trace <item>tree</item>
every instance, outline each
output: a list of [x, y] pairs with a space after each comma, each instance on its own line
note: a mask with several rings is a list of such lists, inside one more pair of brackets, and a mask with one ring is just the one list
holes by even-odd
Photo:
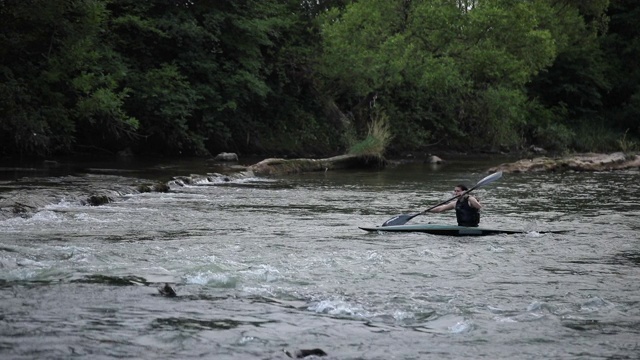
[[640, 87], [640, 65], [637, 61], [640, 57], [640, 29], [635, 25], [640, 14], [640, 2], [629, 0], [612, 0], [611, 5], [607, 10], [607, 14], [610, 20], [607, 34], [602, 39], [602, 47], [609, 66], [606, 76], [611, 80], [611, 88], [604, 95], [605, 118], [610, 119], [610, 123], [621, 131], [629, 130], [630, 135], [640, 138]]
[[610, 88], [610, 83], [606, 76], [607, 66], [606, 58], [599, 45], [599, 38], [606, 29], [606, 21], [603, 17], [608, 1], [600, 1], [586, 2], [566, 0], [558, 2], [549, 1], [548, 11], [544, 13], [543, 26], [550, 31], [558, 47], [558, 56], [550, 67], [536, 76], [528, 86], [528, 92], [532, 101], [541, 103], [544, 108], [548, 109], [542, 117], [539, 112], [530, 122], [528, 135], [540, 145], [558, 148], [565, 148], [581, 137], [586, 138], [584, 134], [576, 135], [581, 129], [592, 128], [603, 121], [603, 96]]
[[536, 16], [540, 5], [531, 2], [507, 1], [462, 2], [446, 0], [394, 1], [373, 0], [348, 4], [343, 12], [335, 8], [325, 15], [323, 24], [324, 50], [321, 72], [324, 78], [325, 89], [338, 96], [340, 105], [348, 111], [354, 111], [362, 101], [376, 94], [378, 104], [388, 111], [399, 143], [415, 147], [421, 144], [447, 139], [451, 145], [466, 146], [477, 146], [483, 143], [493, 145], [513, 145], [519, 140], [518, 129], [526, 119], [527, 101], [524, 95], [524, 85], [540, 71], [551, 64], [555, 56], [554, 40], [548, 30], [541, 28]]
[[[139, 123], [125, 113], [122, 106], [127, 90], [118, 86], [119, 78], [117, 62], [111, 62], [113, 54], [102, 43], [99, 38], [107, 14], [102, 3], [88, 0], [54, 2], [38, 0], [21, 2], [4, 2], [0, 10], [0, 19], [6, 30], [0, 37], [0, 45], [3, 61], [0, 65], [0, 93], [2, 97], [0, 104], [4, 115], [2, 121], [4, 153], [36, 154], [45, 155], [69, 149], [76, 144], [91, 144], [97, 146], [112, 144], [124, 134], [134, 131]], [[86, 139], [87, 122], [93, 133], [100, 133], [104, 142]]]

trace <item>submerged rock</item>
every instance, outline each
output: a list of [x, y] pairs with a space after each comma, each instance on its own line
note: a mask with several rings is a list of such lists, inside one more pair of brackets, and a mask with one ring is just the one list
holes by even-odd
[[33, 206], [29, 205], [18, 202], [15, 202], [11, 208], [13, 213], [18, 214], [24, 214], [32, 212], [37, 209]]
[[165, 193], [170, 191], [170, 188], [168, 184], [164, 183], [159, 183], [155, 185], [154, 184], [153, 188], [156, 192], [160, 192]]
[[305, 349], [297, 350], [292, 353], [287, 350], [283, 349], [284, 352], [288, 357], [293, 358], [301, 359], [310, 356], [326, 356], [327, 354], [326, 352], [321, 349], [317, 348], [313, 348], [315, 349]]
[[112, 202], [112, 199], [110, 198], [106, 195], [92, 195], [87, 199], [87, 203], [92, 206], [98, 206]]
[[159, 293], [163, 296], [170, 297], [176, 297], [177, 295], [175, 290], [167, 283], [164, 283], [166, 284], [162, 287], [158, 288]]

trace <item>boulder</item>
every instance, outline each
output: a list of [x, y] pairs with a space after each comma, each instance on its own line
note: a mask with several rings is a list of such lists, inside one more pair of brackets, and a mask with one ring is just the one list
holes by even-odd
[[237, 162], [238, 160], [238, 156], [236, 153], [232, 153], [222, 152], [224, 153], [220, 153], [213, 159], [216, 161], [220, 161]]
[[540, 147], [533, 145], [532, 144], [529, 148], [529, 151], [536, 154], [542, 155], [547, 153], [546, 150]]
[[426, 158], [425, 163], [434, 164], [441, 164], [445, 161], [444, 160], [434, 155], [429, 155], [427, 159]]

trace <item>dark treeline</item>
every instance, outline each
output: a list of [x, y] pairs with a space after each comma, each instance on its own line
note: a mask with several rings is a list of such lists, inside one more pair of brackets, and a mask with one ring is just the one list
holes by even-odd
[[0, 0], [0, 156], [22, 157], [96, 153], [114, 154], [124, 150], [137, 154], [202, 155], [226, 151], [250, 154], [329, 155], [346, 152], [375, 128], [389, 132], [388, 152], [420, 151], [435, 147], [465, 150], [523, 149], [533, 144], [553, 150], [587, 151], [636, 150], [640, 133], [640, 29], [635, 23], [640, 17], [640, 2], [633, 0], [374, 0], [360, 1], [338, 0]]

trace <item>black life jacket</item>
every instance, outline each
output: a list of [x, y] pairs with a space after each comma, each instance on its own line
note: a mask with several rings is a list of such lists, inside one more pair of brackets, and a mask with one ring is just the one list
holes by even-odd
[[468, 199], [468, 195], [458, 199], [455, 206], [456, 214], [457, 221], [459, 226], [474, 227], [478, 227], [480, 219], [480, 215], [479, 210], [475, 208], [470, 205]]

